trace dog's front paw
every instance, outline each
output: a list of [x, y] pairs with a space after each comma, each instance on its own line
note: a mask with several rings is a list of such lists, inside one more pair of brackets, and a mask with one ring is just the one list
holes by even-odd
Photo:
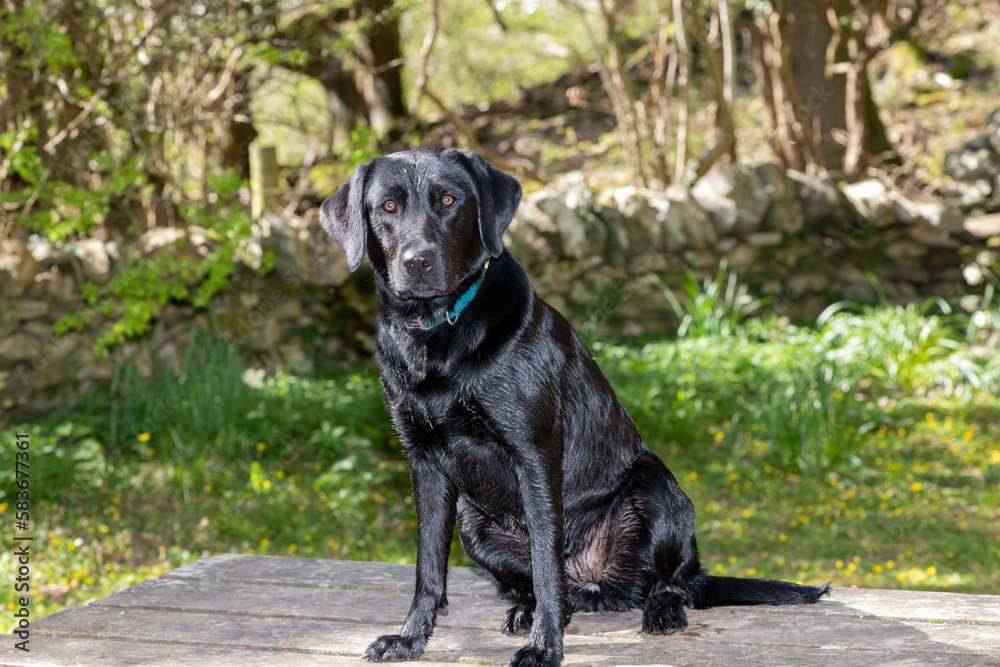
[[510, 667], [559, 667], [562, 658], [561, 653], [550, 649], [545, 649], [529, 644], [517, 651], [514, 655], [510, 663]]
[[530, 629], [533, 621], [533, 606], [521, 605], [516, 605], [506, 611], [504, 620], [501, 629], [502, 633], [506, 635], [514, 635], [527, 633]]
[[643, 614], [643, 632], [650, 634], [669, 634], [686, 629], [688, 625], [688, 620], [681, 600], [678, 595], [670, 594], [653, 597], [648, 601]]
[[411, 660], [417, 658], [422, 652], [427, 642], [427, 638], [398, 635], [382, 635], [370, 644], [363, 655], [365, 659], [373, 661], [394, 660]]

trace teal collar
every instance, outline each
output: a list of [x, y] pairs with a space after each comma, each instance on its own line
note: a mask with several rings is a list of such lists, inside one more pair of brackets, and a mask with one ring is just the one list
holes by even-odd
[[399, 325], [401, 328], [427, 330], [438, 326], [446, 322], [451, 325], [455, 324], [458, 317], [469, 304], [475, 296], [485, 277], [489, 264], [489, 260], [487, 260], [484, 266], [481, 274], [478, 280], [467, 289], [459, 298], [452, 309], [446, 313], [445, 318], [435, 322], [421, 316], [414, 319], [405, 321]]

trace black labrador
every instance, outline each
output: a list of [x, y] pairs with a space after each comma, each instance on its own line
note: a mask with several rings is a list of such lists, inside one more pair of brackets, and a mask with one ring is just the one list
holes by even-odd
[[663, 463], [648, 449], [615, 392], [570, 324], [536, 294], [525, 272], [502, 243], [502, 234], [517, 210], [522, 192], [517, 180], [486, 163], [477, 153], [435, 149], [407, 151], [371, 160], [322, 205], [321, 222], [342, 247], [353, 272], [367, 253], [374, 271], [377, 300], [375, 349], [386, 401], [410, 463], [418, 529], [416, 591], [400, 634], [377, 637], [364, 654], [369, 660], [416, 659], [432, 634], [437, 612], [446, 606], [446, 570], [455, 521], [465, 553], [495, 577], [499, 596], [512, 602], [500, 629], [506, 634], [530, 633], [530, 641], [514, 655], [511, 665], [560, 665], [564, 628], [574, 610], [597, 611], [643, 608], [643, 631], [669, 634], [688, 627], [684, 606], [697, 609], [720, 605], [813, 603], [829, 588], [777, 581], [708, 576], [700, 565], [695, 538], [693, 505]]

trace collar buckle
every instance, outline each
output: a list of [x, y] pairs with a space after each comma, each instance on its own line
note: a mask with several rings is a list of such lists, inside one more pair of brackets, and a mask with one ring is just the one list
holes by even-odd
[[404, 322], [403, 325], [406, 329], [414, 329], [427, 330], [431, 328], [430, 324], [426, 320], [426, 319], [422, 316], [409, 321]]

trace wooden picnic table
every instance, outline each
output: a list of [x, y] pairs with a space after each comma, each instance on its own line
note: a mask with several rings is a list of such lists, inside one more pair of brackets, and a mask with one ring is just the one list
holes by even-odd
[[[161, 665], [169, 667], [313, 667], [369, 664], [359, 657], [376, 635], [396, 632], [409, 607], [416, 573], [412, 565], [227, 554], [204, 558], [111, 596], [37, 620], [30, 625], [30, 653], [15, 649], [13, 636], [0, 651], [0, 664], [12, 666], [104, 666]], [[566, 631], [564, 665], [708, 665], [713, 666], [808, 665], [1000, 665], [1000, 596], [839, 588], [818, 604], [798, 607], [727, 607], [689, 612], [689, 629], [667, 637], [641, 634], [641, 613], [576, 613]], [[449, 571], [449, 609], [441, 616], [420, 664], [506, 664], [526, 638], [505, 636], [498, 632], [506, 605], [495, 599], [491, 576], [476, 568], [452, 567]]]

